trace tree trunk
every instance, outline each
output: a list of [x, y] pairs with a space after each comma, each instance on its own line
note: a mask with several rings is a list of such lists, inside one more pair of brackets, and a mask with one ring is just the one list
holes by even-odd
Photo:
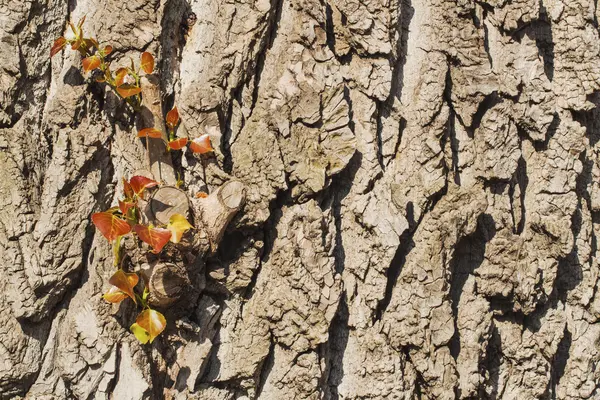
[[[4, 0], [0, 2], [0, 266], [0, 398], [57, 399], [581, 399], [600, 398], [600, 301], [597, 232], [600, 236], [600, 49], [597, 2], [590, 0], [386, 0], [359, 2], [347, 0], [257, 0], [249, 3], [212, 0], [76, 0]], [[129, 331], [137, 312], [131, 301], [113, 305], [101, 299], [113, 271], [111, 246], [91, 225], [90, 214], [112, 207], [122, 194], [121, 179], [148, 167], [144, 143], [135, 136], [136, 116], [107, 86], [81, 74], [80, 55], [67, 49], [50, 59], [50, 45], [65, 31], [65, 23], [86, 16], [84, 31], [114, 46], [113, 66], [123, 66], [146, 50], [156, 55], [164, 113], [176, 104], [189, 137], [210, 133], [215, 156], [173, 153], [173, 165], [191, 198], [199, 191], [212, 192], [233, 178], [245, 186], [246, 204], [230, 222], [215, 253], [188, 266], [194, 273], [182, 302], [163, 309], [168, 327], [152, 344], [140, 345]]]

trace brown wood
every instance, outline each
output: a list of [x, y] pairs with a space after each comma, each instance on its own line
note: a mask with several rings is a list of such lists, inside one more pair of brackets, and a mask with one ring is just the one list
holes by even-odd
[[180, 214], [188, 218], [190, 206], [187, 194], [183, 191], [173, 186], [164, 186], [156, 190], [150, 199], [149, 202], [152, 218], [161, 224], [168, 224], [171, 216], [175, 214]]
[[196, 214], [195, 220], [198, 228], [205, 230], [208, 236], [211, 247], [211, 251], [215, 252], [225, 231], [226, 226], [240, 209], [244, 203], [246, 194], [244, 185], [238, 181], [229, 181], [205, 198], [192, 198], [192, 205]]
[[152, 270], [149, 280], [149, 286], [150, 294], [148, 298], [150, 304], [155, 306], [164, 307], [170, 305], [180, 297], [190, 283], [184, 268], [172, 263], [158, 263]]

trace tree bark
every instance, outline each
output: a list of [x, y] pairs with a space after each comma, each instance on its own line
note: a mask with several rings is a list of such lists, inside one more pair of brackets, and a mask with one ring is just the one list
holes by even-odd
[[[600, 48], [597, 0], [366, 0], [257, 0], [251, 3], [210, 0], [21, 0], [0, 0], [0, 310], [0, 398], [59, 399], [585, 399], [600, 398], [600, 308], [598, 246], [600, 231]], [[110, 304], [101, 299], [114, 270], [110, 244], [94, 229], [89, 216], [113, 206], [122, 194], [121, 179], [148, 167], [144, 143], [136, 137], [136, 115], [107, 87], [80, 73], [80, 56], [69, 49], [50, 59], [50, 45], [64, 32], [66, 20], [77, 21], [86, 14], [85, 32], [114, 47], [113, 66], [124, 66], [147, 50], [156, 56], [163, 113], [176, 104], [189, 138], [209, 133], [216, 155], [173, 154], [173, 166], [191, 199], [200, 191], [215, 193], [225, 182], [241, 182], [246, 203], [230, 222], [211, 255], [188, 264], [189, 284], [176, 304], [160, 309], [167, 318], [167, 330], [150, 345], [140, 345], [129, 331], [137, 312], [133, 303]]]

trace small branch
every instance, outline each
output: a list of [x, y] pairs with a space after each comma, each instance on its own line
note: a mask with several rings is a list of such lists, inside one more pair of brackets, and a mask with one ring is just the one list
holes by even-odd
[[205, 231], [210, 242], [211, 251], [215, 252], [221, 240], [227, 225], [244, 204], [245, 198], [245, 187], [240, 181], [229, 181], [205, 198], [195, 198], [191, 199], [196, 217], [196, 227]]
[[162, 105], [158, 78], [154, 75], [146, 75], [141, 78], [140, 83], [143, 95], [143, 101], [142, 108], [138, 114], [140, 118], [141, 128], [153, 127], [161, 131], [163, 135], [162, 139], [146, 138], [148, 145], [148, 154], [151, 171], [155, 179], [159, 180], [168, 185], [176, 185], [177, 181], [170, 154], [166, 149], [166, 145], [168, 138], [163, 119]]

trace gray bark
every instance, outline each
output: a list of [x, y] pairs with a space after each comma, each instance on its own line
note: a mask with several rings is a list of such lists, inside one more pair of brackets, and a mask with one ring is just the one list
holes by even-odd
[[[597, 235], [600, 231], [600, 48], [597, 0], [265, 0], [228, 2], [215, 0], [0, 0], [0, 394], [0, 398], [59, 399], [585, 399], [600, 398], [600, 303]], [[80, 75], [80, 55], [68, 50], [49, 60], [51, 42], [64, 32], [66, 20], [76, 21], [87, 13], [86, 31], [115, 47], [115, 67], [146, 50], [156, 55], [164, 112], [176, 103], [191, 138], [209, 132], [217, 153], [203, 161], [187, 152], [173, 160], [191, 196], [201, 190], [212, 192], [232, 178], [246, 185], [246, 203], [227, 228], [216, 254], [195, 264], [185, 299], [163, 310], [169, 326], [152, 345], [140, 345], [128, 330], [136, 315], [134, 304], [109, 305], [102, 298], [113, 270], [110, 244], [92, 227], [90, 215], [114, 205], [121, 192], [120, 179], [146, 167], [145, 146], [135, 136], [135, 116], [107, 87]]]

